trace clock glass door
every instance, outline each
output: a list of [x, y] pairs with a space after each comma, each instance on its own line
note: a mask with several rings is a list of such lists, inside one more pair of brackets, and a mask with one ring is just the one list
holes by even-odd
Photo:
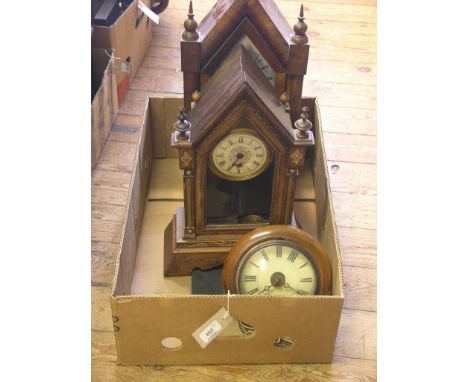
[[257, 224], [268, 224], [270, 217], [274, 168], [274, 161], [267, 143], [252, 130], [247, 127], [249, 122], [242, 118], [240, 123], [217, 143], [210, 154], [209, 163], [207, 170], [207, 183], [205, 203], [206, 209], [205, 213], [207, 225]]

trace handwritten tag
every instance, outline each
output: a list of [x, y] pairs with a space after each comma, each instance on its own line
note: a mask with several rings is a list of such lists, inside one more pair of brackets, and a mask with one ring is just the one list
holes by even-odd
[[160, 20], [159, 16], [155, 13], [142, 2], [142, 0], [139, 0], [138, 4], [138, 8], [145, 14], [155, 23], [159, 25], [160, 21]]
[[204, 349], [226, 328], [230, 325], [233, 319], [227, 312], [224, 307], [217, 312], [212, 316], [203, 324], [196, 330], [192, 334], [192, 335], [199, 345]]

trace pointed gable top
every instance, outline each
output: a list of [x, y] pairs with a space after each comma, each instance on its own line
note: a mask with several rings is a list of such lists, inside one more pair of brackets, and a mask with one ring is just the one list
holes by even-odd
[[264, 39], [284, 65], [286, 64], [288, 59], [290, 35], [294, 32], [276, 5], [273, 0], [218, 0], [198, 26], [198, 30], [200, 34], [201, 44], [201, 58], [203, 65], [218, 50], [227, 39], [232, 31], [238, 26], [242, 19], [247, 18], [256, 28]]
[[254, 62], [245, 48], [240, 44], [228, 57], [218, 69], [201, 92], [200, 99], [196, 106], [187, 116], [192, 125], [191, 135], [192, 143], [196, 142], [219, 121], [220, 117], [226, 113], [242, 97], [247, 97], [256, 103], [264, 106], [262, 112], [279, 129], [278, 133], [294, 141], [294, 130], [291, 125], [290, 116], [284, 109], [274, 89]]

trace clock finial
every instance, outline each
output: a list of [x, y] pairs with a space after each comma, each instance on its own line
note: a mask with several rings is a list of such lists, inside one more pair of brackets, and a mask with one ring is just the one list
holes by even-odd
[[195, 20], [194, 17], [192, 1], [190, 0], [188, 14], [187, 13], [188, 18], [185, 20], [184, 25], [185, 30], [184, 31], [182, 35], [183, 40], [188, 41], [194, 41], [198, 40], [199, 36], [199, 34], [197, 30], [198, 24]]
[[290, 111], [289, 98], [287, 92], [283, 92], [280, 96], [280, 98], [279, 98], [284, 110], [289, 113]]
[[301, 110], [302, 110], [301, 114], [301, 118], [297, 120], [294, 124], [295, 128], [297, 129], [296, 134], [298, 138], [303, 139], [308, 139], [309, 135], [308, 131], [312, 129], [313, 125], [311, 121], [307, 118], [309, 118], [309, 107], [305, 106], [303, 106]]
[[191, 127], [191, 123], [188, 121], [186, 116], [184, 107], [180, 107], [178, 110], [178, 121], [173, 125], [175, 130], [179, 133], [177, 133], [177, 138], [180, 140], [187, 140], [189, 136], [188, 133]]
[[201, 98], [201, 93], [197, 90], [195, 90], [192, 94], [192, 102], [197, 103]]
[[291, 42], [292, 42], [298, 45], [302, 45], [307, 43], [308, 42], [308, 38], [306, 34], [307, 29], [307, 25], [304, 21], [305, 17], [304, 16], [303, 4], [301, 4], [300, 12], [298, 18], [298, 22], [295, 23], [293, 27], [295, 33], [291, 35]]

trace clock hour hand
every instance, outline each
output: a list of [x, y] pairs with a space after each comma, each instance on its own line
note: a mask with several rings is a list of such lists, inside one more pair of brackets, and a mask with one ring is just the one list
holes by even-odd
[[302, 290], [291, 287], [288, 283], [285, 283], [284, 286], [285, 288], [290, 289], [291, 289], [296, 292], [296, 294], [302, 295], [306, 295], [310, 294]]

